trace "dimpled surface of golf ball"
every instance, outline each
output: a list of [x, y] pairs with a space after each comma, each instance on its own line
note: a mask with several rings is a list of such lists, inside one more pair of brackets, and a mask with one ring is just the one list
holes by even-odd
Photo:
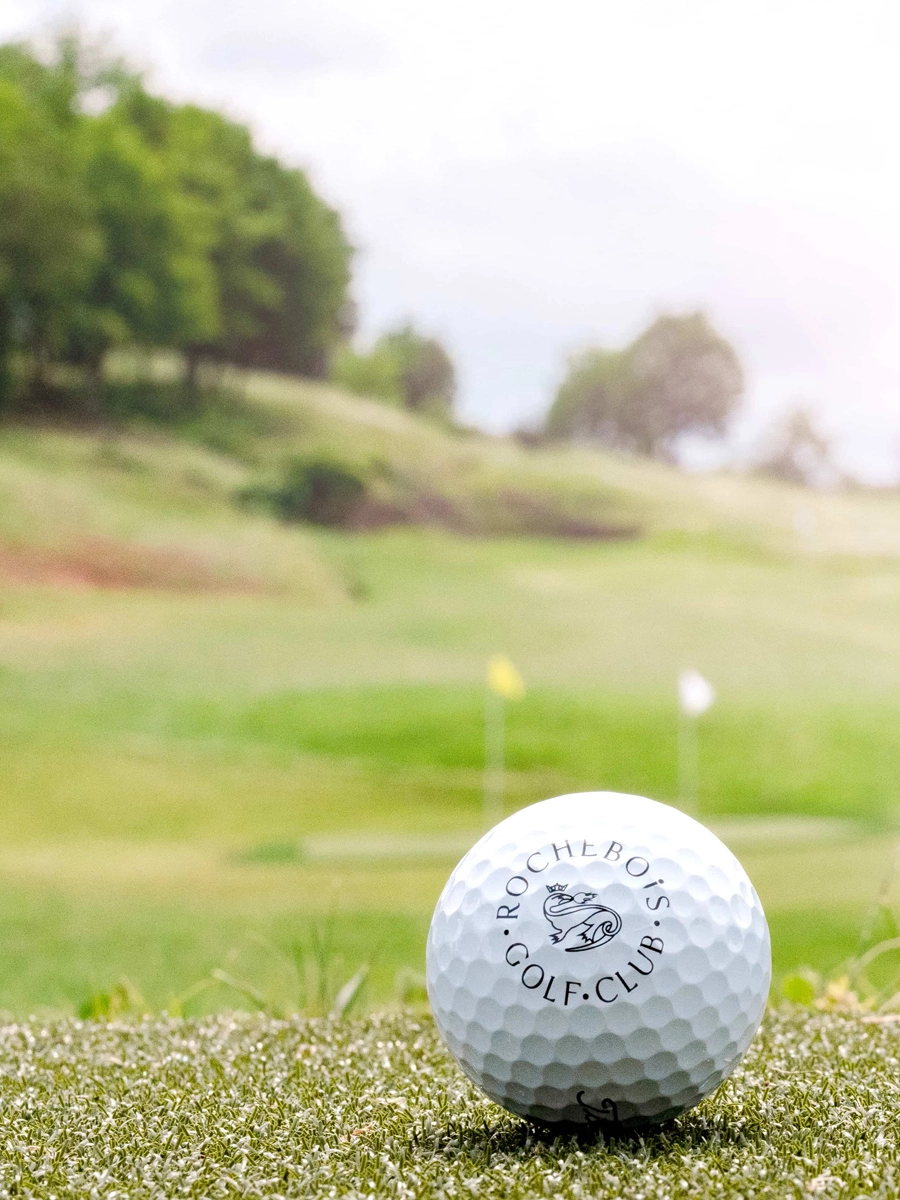
[[476, 844], [453, 871], [436, 906], [427, 944], [427, 988], [438, 1028], [463, 1071], [495, 1102], [521, 1116], [548, 1124], [641, 1126], [663, 1121], [697, 1104], [729, 1075], [745, 1053], [759, 1025], [770, 985], [771, 963], [768, 927], [758, 898], [739, 861], [713, 833], [681, 811], [646, 798], [607, 792], [565, 795], [530, 806], [502, 821]]

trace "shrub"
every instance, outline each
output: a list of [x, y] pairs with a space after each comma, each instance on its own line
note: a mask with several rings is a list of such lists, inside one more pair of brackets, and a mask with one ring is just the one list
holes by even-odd
[[360, 473], [347, 465], [326, 458], [294, 459], [285, 462], [280, 480], [274, 487], [258, 486], [245, 490], [240, 497], [243, 501], [261, 503], [282, 520], [289, 523], [305, 521], [326, 526], [339, 527], [348, 525], [367, 492], [366, 482]]
[[456, 376], [454, 364], [447, 350], [439, 340], [422, 335], [410, 323], [382, 336], [376, 346], [376, 351], [392, 355], [398, 364], [401, 389], [404, 406], [409, 410], [445, 418], [451, 417], [456, 391]]
[[368, 353], [358, 353], [349, 345], [343, 346], [333, 358], [331, 372], [332, 381], [357, 394], [378, 398], [412, 411], [447, 420], [451, 417], [456, 391], [456, 376], [454, 364], [447, 350], [439, 340], [421, 334], [412, 325], [408, 324], [383, 334]]

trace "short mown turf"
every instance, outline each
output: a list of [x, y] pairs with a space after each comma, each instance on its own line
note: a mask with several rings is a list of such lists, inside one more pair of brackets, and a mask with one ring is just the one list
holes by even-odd
[[355, 1022], [287, 1021], [240, 1015], [185, 1021], [21, 1023], [0, 1028], [0, 1196], [55, 1197], [448, 1197], [562, 1197], [649, 1200], [666, 1197], [895, 1197], [900, 1189], [900, 1030], [896, 1024], [797, 1011], [770, 1014], [752, 1051], [731, 1080], [696, 1110], [644, 1138], [554, 1138], [501, 1111], [477, 1093], [450, 1061], [428, 1017], [393, 1013]]

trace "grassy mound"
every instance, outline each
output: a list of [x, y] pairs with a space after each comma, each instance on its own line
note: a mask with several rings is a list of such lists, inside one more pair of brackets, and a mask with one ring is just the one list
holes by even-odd
[[667, 465], [591, 447], [559, 445], [528, 446], [510, 438], [485, 437], [472, 430], [455, 429], [374, 400], [349, 395], [332, 386], [273, 374], [222, 372], [218, 389], [184, 400], [174, 362], [157, 358], [148, 382], [146, 363], [138, 372], [128, 359], [114, 363], [108, 408], [117, 427], [134, 437], [151, 430], [192, 443], [228, 462], [251, 490], [283, 487], [285, 469], [297, 458], [341, 464], [366, 479], [367, 497], [348, 524], [361, 530], [403, 524], [443, 528], [466, 534], [600, 540], [645, 536], [668, 537], [670, 549], [700, 542], [715, 552], [828, 556], [900, 557], [900, 496], [894, 491], [817, 493], [737, 473], [691, 475]]
[[312, 453], [375, 467], [375, 494], [397, 509], [401, 522], [444, 527], [463, 532], [587, 539], [638, 535], [654, 537], [676, 552], [692, 544], [733, 557], [783, 556], [900, 558], [900, 494], [896, 490], [819, 493], [739, 473], [690, 474], [664, 464], [588, 446], [555, 445], [528, 447], [510, 438], [486, 437], [471, 431], [455, 431], [378, 402], [353, 397], [325, 385], [260, 373], [229, 380], [242, 395], [255, 432], [237, 435], [230, 446], [264, 475], [291, 453]]
[[700, 1107], [644, 1138], [555, 1138], [507, 1114], [477, 1093], [449, 1060], [429, 1019], [400, 1014], [375, 1017], [363, 1022], [277, 1021], [256, 1017], [226, 1016], [190, 1022], [16, 1024], [0, 1029], [1, 1194], [52, 1197], [244, 1196], [249, 1197], [525, 1197], [665, 1199], [692, 1196], [743, 1199], [792, 1196], [894, 1197], [900, 1184], [898, 1027], [834, 1014], [771, 1013], [746, 1060], [730, 1080]]
[[216, 388], [187, 394], [175, 377], [175, 364], [162, 359], [137, 371], [129, 359], [114, 363], [100, 422], [95, 413], [67, 412], [68, 425], [0, 428], [0, 581], [67, 587], [150, 588], [192, 592], [286, 592], [312, 600], [331, 599], [344, 588], [305, 535], [303, 517], [360, 531], [412, 525], [467, 535], [595, 542], [643, 537], [677, 557], [686, 550], [747, 563], [808, 559], [895, 559], [900, 557], [900, 496], [892, 492], [821, 495], [737, 474], [689, 475], [670, 466], [587, 447], [525, 445], [450, 427], [325, 385], [259, 373], [224, 373]]
[[308, 602], [332, 599], [345, 591], [304, 532], [240, 510], [233, 504], [233, 492], [247, 476], [245, 467], [210, 449], [151, 431], [80, 430], [8, 428], [0, 432], [0, 586], [36, 586], [55, 589], [140, 589], [190, 593], [285, 593]]

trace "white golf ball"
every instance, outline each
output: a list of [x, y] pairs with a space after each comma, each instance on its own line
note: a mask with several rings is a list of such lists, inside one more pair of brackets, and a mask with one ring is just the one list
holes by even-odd
[[760, 900], [738, 860], [710, 830], [678, 810], [643, 797], [607, 792], [565, 795], [530, 806], [502, 821], [476, 844], [453, 871], [435, 908], [427, 945], [427, 987], [437, 1026], [461, 1068], [490, 1098], [520, 1116], [550, 1124], [636, 1126], [663, 1121], [697, 1104], [729, 1075], [745, 1053], [760, 1023], [771, 980], [770, 939]]

